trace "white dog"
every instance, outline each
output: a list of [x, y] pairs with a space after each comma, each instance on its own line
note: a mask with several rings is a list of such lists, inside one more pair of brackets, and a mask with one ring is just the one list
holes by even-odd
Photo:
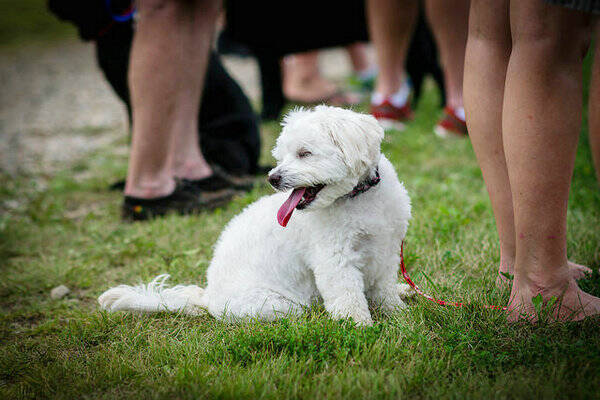
[[[385, 132], [373, 117], [334, 107], [319, 106], [312, 110], [294, 110], [284, 120], [282, 132], [273, 151], [278, 164], [269, 174], [269, 182], [280, 192], [262, 198], [250, 205], [227, 225], [216, 245], [212, 261], [207, 271], [207, 287], [190, 286], [162, 287], [167, 275], [162, 275], [149, 284], [133, 287], [124, 285], [110, 289], [99, 297], [101, 307], [108, 310], [157, 311], [180, 311], [194, 314], [203, 309], [215, 317], [231, 320], [241, 317], [256, 317], [268, 320], [299, 313], [316, 301], [322, 301], [327, 312], [334, 318], [352, 318], [357, 324], [370, 325], [372, 321], [367, 300], [387, 311], [406, 307], [401, 298], [412, 294], [409, 287], [398, 283], [399, 250], [406, 233], [410, 216], [410, 201], [391, 164], [380, 152], [380, 144]], [[294, 209], [298, 211], [290, 222]]]

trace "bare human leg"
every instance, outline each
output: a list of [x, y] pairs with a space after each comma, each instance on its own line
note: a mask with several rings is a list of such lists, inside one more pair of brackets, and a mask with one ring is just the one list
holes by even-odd
[[502, 109], [506, 72], [511, 50], [511, 39], [509, 23], [509, 0], [472, 0], [471, 5], [468, 42], [466, 48], [464, 87], [464, 95], [469, 135], [482, 172], [494, 211], [500, 246], [500, 263], [498, 281], [502, 282], [504, 274], [512, 274], [515, 256], [515, 242], [514, 219], [511, 191], [503, 147], [502, 132]]
[[595, 45], [594, 52], [594, 57], [592, 73], [592, 78], [590, 86], [589, 106], [589, 138], [597, 180], [600, 185], [600, 21], [597, 21], [595, 26], [594, 41]]
[[413, 118], [413, 114], [410, 102], [411, 89], [405, 73], [405, 62], [418, 11], [418, 2], [413, 0], [367, 0], [367, 16], [371, 40], [374, 46], [379, 70], [371, 100], [370, 112], [386, 130], [392, 129], [401, 131], [405, 128], [405, 124]]
[[[472, 0], [469, 27], [469, 37], [466, 54], [464, 87], [465, 107], [469, 116], [468, 120], [469, 134], [487, 187], [495, 217], [500, 246], [500, 263], [498, 271], [497, 285], [501, 287], [511, 283], [507, 276], [513, 275], [516, 250], [512, 193], [507, 170], [502, 137], [502, 107], [507, 67], [512, 48], [509, 24], [509, 0], [502, 1], [486, 0]], [[592, 272], [590, 268], [568, 261], [572, 276], [577, 280]]]
[[371, 63], [368, 56], [367, 51], [367, 47], [365, 43], [357, 42], [346, 47], [354, 72], [359, 73], [363, 71], [367, 71], [374, 67]]
[[465, 52], [468, 30], [469, 0], [457, 0], [453, 1], [441, 0], [425, 0], [426, 13], [436, 40], [444, 75], [446, 98], [446, 103], [443, 115], [434, 128], [436, 135], [443, 138], [454, 137], [468, 138], [468, 132], [465, 120], [465, 114], [463, 102], [463, 76]]
[[577, 285], [569, 270], [566, 251], [567, 202], [581, 120], [582, 102], [581, 96], [582, 82], [581, 66], [589, 27], [589, 19], [585, 14], [546, 4], [537, 0], [512, 0], [510, 4], [510, 21], [512, 40], [512, 50], [507, 70], [502, 119], [503, 141], [514, 209], [516, 241], [515, 274], [509, 306], [512, 319], [536, 319], [532, 298], [540, 294], [545, 303], [556, 297], [559, 306], [552, 315], [558, 320], [577, 319], [600, 313], [600, 299], [583, 292]]
[[319, 51], [310, 51], [312, 52], [299, 53], [284, 57], [283, 63], [283, 87], [284, 93], [288, 100], [303, 103], [320, 103], [325, 102], [332, 105], [344, 106], [357, 104], [361, 100], [356, 96], [342, 92], [336, 84], [323, 76], [320, 71], [318, 61]]
[[132, 49], [129, 74], [133, 112], [133, 128], [131, 152], [125, 194], [132, 197], [149, 199], [169, 195], [175, 188], [174, 176], [198, 180], [213, 173], [201, 154], [198, 142], [198, 109], [214, 26], [220, 7], [220, 2], [215, 0], [141, 0], [137, 2], [139, 17]]
[[379, 69], [379, 73], [376, 84], [375, 91], [383, 96], [390, 96], [399, 90], [405, 78], [405, 61], [418, 10], [418, 2], [411, 0], [367, 0], [367, 10], [369, 29], [371, 40], [375, 48], [377, 62]]
[[350, 83], [354, 89], [365, 93], [369, 93], [373, 91], [378, 71], [377, 65], [373, 62], [369, 56], [367, 43], [357, 42], [345, 47], [352, 66], [353, 73], [350, 77]]
[[[442, 0], [425, 0], [426, 13], [438, 46], [445, 81], [447, 101], [447, 106], [457, 110], [463, 108], [463, 72], [465, 60], [465, 52], [468, 30], [469, 0], [458, 0], [454, 1]], [[502, 4], [503, 1], [493, 2]]]
[[283, 59], [283, 88], [286, 98], [292, 101], [303, 103], [313, 103], [323, 101], [336, 93], [337, 89], [335, 84], [323, 78], [320, 72], [318, 62], [318, 51], [310, 51], [312, 52], [299, 53], [287, 56]]

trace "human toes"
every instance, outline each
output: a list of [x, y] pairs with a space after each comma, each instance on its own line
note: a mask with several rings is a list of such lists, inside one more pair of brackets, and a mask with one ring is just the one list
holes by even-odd
[[576, 280], [583, 279], [589, 277], [592, 273], [592, 269], [586, 266], [570, 261], [568, 261], [568, 266], [571, 273], [572, 278]]

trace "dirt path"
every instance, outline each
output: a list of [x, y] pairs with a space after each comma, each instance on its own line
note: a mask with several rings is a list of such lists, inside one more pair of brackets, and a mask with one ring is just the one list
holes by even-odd
[[[25, 173], [47, 172], [64, 167], [85, 156], [88, 152], [112, 145], [111, 151], [126, 151], [122, 138], [127, 134], [128, 124], [124, 107], [105, 80], [96, 64], [93, 44], [85, 43], [73, 39], [49, 45], [33, 45], [10, 51], [0, 51], [0, 80], [2, 87], [0, 94], [0, 172], [10, 175]], [[254, 60], [226, 57], [224, 63], [252, 99], [257, 100], [260, 94], [257, 66]], [[327, 51], [321, 61], [326, 76], [341, 77], [349, 71], [345, 55], [339, 51]]]

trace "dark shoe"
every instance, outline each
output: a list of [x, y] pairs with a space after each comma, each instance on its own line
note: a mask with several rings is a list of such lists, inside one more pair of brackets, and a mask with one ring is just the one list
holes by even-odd
[[145, 199], [128, 196], [125, 196], [124, 202], [122, 208], [122, 218], [126, 221], [141, 221], [164, 215], [168, 213], [175, 213], [183, 215], [191, 214], [195, 214], [203, 211], [212, 210], [228, 203], [235, 194], [235, 192], [230, 190], [225, 190], [209, 194], [201, 193], [185, 184], [178, 182], [174, 192], [167, 196], [150, 199]]
[[252, 180], [241, 178], [235, 178], [228, 175], [220, 169], [216, 167], [213, 167], [213, 173], [210, 177], [195, 180], [187, 179], [181, 179], [183, 184], [193, 190], [204, 192], [211, 192], [220, 191], [226, 189], [241, 191], [251, 191], [254, 185]]
[[[209, 177], [197, 180], [181, 179], [181, 181], [184, 185], [189, 186], [192, 190], [196, 190], [208, 192], [212, 192], [227, 189], [231, 189], [241, 191], [250, 191], [254, 185], [254, 180], [252, 177], [232, 176], [227, 174], [216, 167], [213, 167], [214, 173]], [[125, 187], [125, 179], [119, 180], [109, 185], [109, 190], [114, 191], [123, 191]], [[260, 170], [257, 174], [265, 174], [274, 167], [265, 167], [264, 170]]]
[[112, 191], [123, 191], [125, 188], [125, 183], [126, 183], [125, 179], [123, 179], [121, 180], [115, 181], [115, 182], [109, 185], [109, 190]]

